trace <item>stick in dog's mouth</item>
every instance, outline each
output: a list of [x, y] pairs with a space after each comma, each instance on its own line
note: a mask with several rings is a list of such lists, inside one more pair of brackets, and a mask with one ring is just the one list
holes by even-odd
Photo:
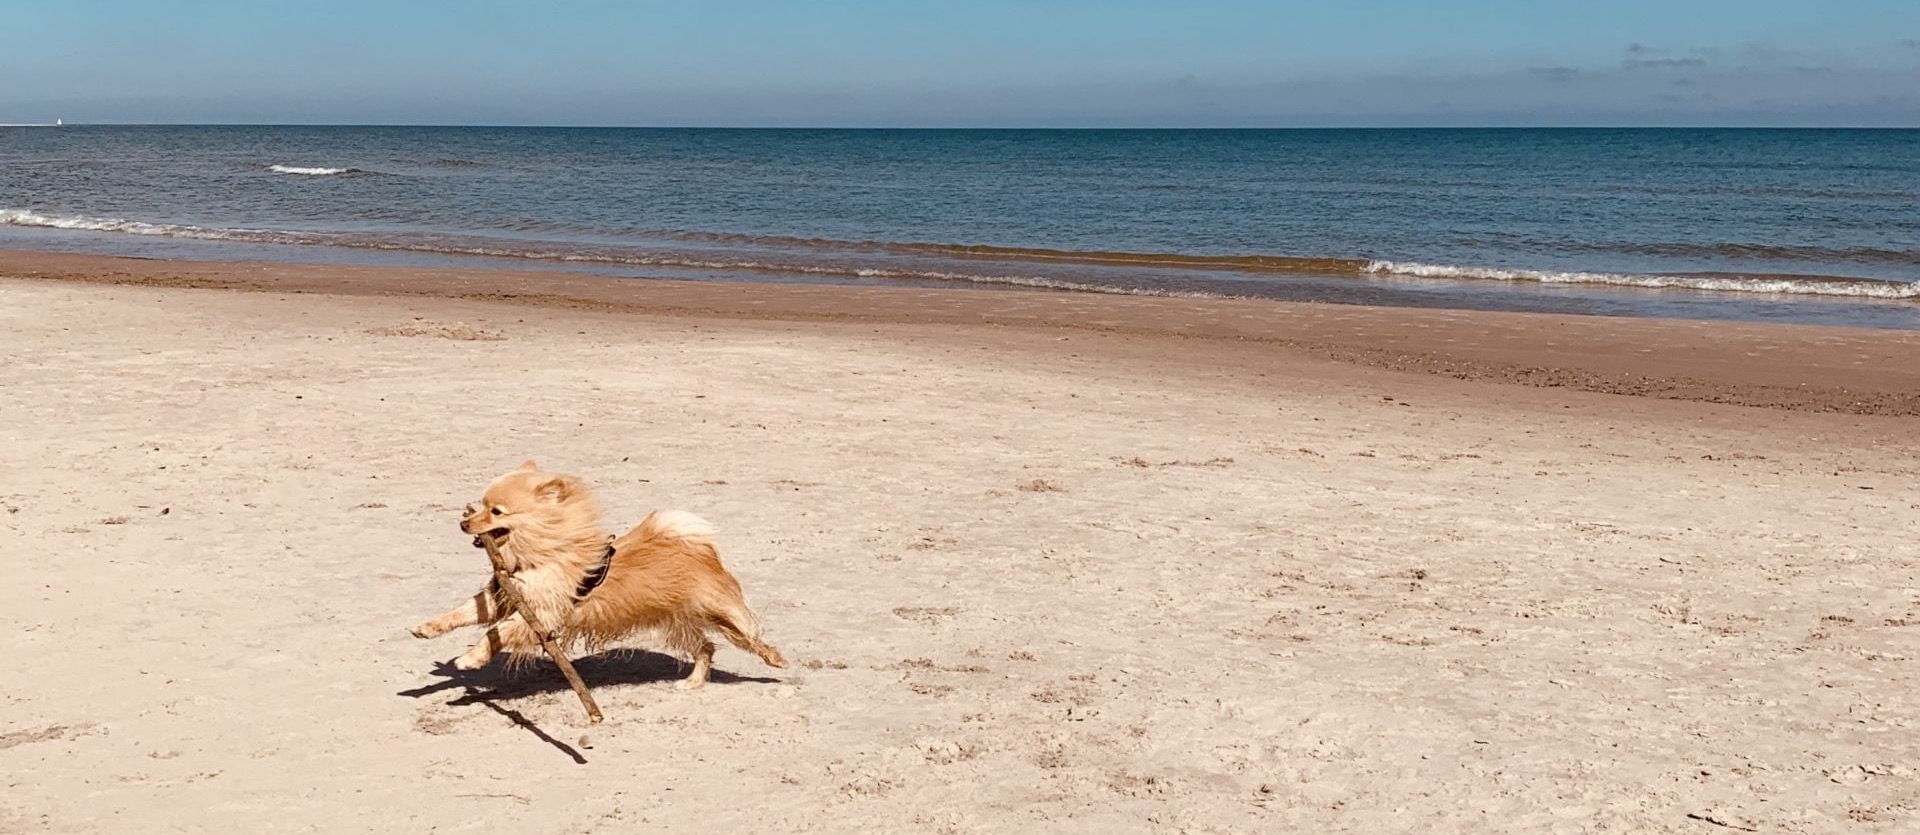
[[476, 548], [485, 548], [482, 537], [489, 536], [493, 537], [496, 541], [496, 543], [504, 541], [510, 533], [509, 529], [503, 527], [501, 528], [496, 528], [475, 536], [472, 541], [472, 546]]

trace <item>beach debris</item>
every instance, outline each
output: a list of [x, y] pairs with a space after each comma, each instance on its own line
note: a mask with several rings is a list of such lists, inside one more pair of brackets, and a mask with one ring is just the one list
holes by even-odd
[[1734, 822], [1729, 819], [1709, 811], [1705, 812], [1691, 813], [1685, 814], [1688, 819], [1696, 820], [1721, 827], [1750, 832], [1757, 832], [1759, 828]]
[[1174, 460], [1161, 463], [1157, 466], [1166, 467], [1224, 468], [1234, 464], [1234, 459], [1230, 457], [1214, 457], [1206, 460]]
[[959, 614], [960, 610], [953, 607], [903, 607], [892, 609], [892, 614], [900, 618], [925, 625], [936, 625], [954, 617]]
[[18, 731], [0, 734], [0, 750], [11, 748], [32, 743], [68, 739], [88, 734], [99, 727], [93, 723], [78, 723], [73, 725], [61, 724], [53, 724], [39, 729]]
[[592, 724], [598, 724], [605, 719], [575, 668], [555, 640], [553, 630], [543, 623], [534, 609], [525, 605], [520, 582], [512, 573], [499, 550], [497, 541], [491, 533], [482, 533], [478, 537], [492, 564], [500, 598], [508, 614], [518, 612], [532, 629], [545, 651], [560, 670], [580, 700]]
[[[1230, 457], [1215, 457], [1204, 460], [1175, 459], [1156, 463], [1137, 456], [1129, 458], [1116, 457], [1112, 459], [1121, 466], [1140, 468], [1192, 467], [1197, 468], [1223, 468], [1233, 465], [1234, 459]], [[1301, 452], [1311, 452], [1306, 449]]]
[[1036, 493], [1047, 492], [1065, 492], [1065, 488], [1045, 479], [1036, 479], [1017, 485], [1017, 489], [1023, 492], [1032, 492]]
[[501, 341], [507, 339], [503, 334], [474, 327], [463, 322], [441, 323], [417, 321], [409, 324], [373, 328], [365, 331], [372, 336], [441, 338], [459, 341]]

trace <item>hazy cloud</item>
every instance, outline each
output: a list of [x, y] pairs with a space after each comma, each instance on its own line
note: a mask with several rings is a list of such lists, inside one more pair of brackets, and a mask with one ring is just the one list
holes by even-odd
[[1693, 50], [1691, 55], [1683, 56], [1673, 56], [1673, 50], [1651, 47], [1639, 42], [1627, 44], [1624, 50], [1629, 57], [1622, 60], [1619, 67], [1624, 70], [1671, 70], [1703, 67], [1708, 63], [1709, 58], [1718, 56], [1715, 50]]
[[1531, 67], [1526, 71], [1531, 75], [1549, 80], [1563, 82], [1571, 81], [1580, 76], [1581, 71], [1575, 68], [1559, 66], [1550, 66], [1548, 67]]
[[1701, 58], [1687, 57], [1674, 58], [1629, 59], [1622, 62], [1622, 68], [1628, 70], [1653, 69], [1679, 69], [1706, 66], [1706, 60]]
[[1811, 53], [1801, 50], [1783, 48], [1766, 44], [1746, 44], [1738, 50], [1738, 58], [1745, 62], [1770, 66], [1777, 66], [1795, 63], [1805, 63], [1807, 59], [1815, 57]]

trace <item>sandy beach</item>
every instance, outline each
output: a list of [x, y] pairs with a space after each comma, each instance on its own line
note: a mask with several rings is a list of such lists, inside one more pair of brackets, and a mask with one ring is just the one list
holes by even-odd
[[[0, 832], [740, 832], [1911, 832], [1920, 827], [1920, 497], [1920, 334], [1891, 331], [1070, 294], [625, 281], [544, 273], [152, 261], [4, 252], [0, 265], [0, 549], [8, 571], [0, 652]], [[693, 510], [718, 525], [723, 554], [793, 667], [774, 671], [727, 647], [706, 690], [675, 691], [676, 661], [642, 650], [580, 662], [609, 719], [592, 729], [553, 669], [454, 671], [459, 637], [420, 642], [405, 631], [479, 587], [487, 564], [454, 524], [489, 479], [527, 458], [587, 478], [621, 531], [655, 507]]]

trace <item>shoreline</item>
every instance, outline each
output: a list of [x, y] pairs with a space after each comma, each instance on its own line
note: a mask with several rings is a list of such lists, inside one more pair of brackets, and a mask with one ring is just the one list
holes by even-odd
[[[1492, 266], [1371, 256], [1232, 255], [846, 239], [729, 233], [660, 231], [622, 242], [545, 241], [462, 233], [323, 233], [265, 229], [227, 229], [103, 217], [57, 216], [0, 208], [0, 250], [40, 251], [167, 260], [459, 269], [471, 264], [496, 269], [688, 281], [754, 281], [904, 288], [1045, 289], [1129, 296], [1349, 304], [1371, 306], [1920, 330], [1920, 283], [1895, 272], [1864, 270], [1820, 273], [1801, 270], [1811, 252], [1791, 249], [1772, 253], [1785, 259], [1763, 268], [1735, 269], [1738, 258], [1766, 248], [1731, 244], [1700, 248], [1696, 254], [1734, 260], [1679, 269], [1621, 265]], [[275, 164], [265, 168], [314, 176], [368, 176], [370, 172], [349, 168], [293, 168]], [[39, 238], [40, 232], [121, 237], [117, 245]], [[1891, 264], [1909, 263], [1911, 255], [1887, 250], [1864, 250], [1851, 254]]]
[[993, 291], [619, 278], [548, 271], [169, 260], [0, 249], [0, 278], [283, 293], [459, 299], [647, 315], [745, 321], [826, 321], [888, 326], [952, 326], [1129, 336], [1181, 344], [1167, 360], [1251, 368], [1310, 357], [1364, 368], [1531, 387], [1818, 413], [1903, 417], [1920, 416], [1920, 332], [1856, 328], [1243, 300], [1136, 297], [1010, 289]]

